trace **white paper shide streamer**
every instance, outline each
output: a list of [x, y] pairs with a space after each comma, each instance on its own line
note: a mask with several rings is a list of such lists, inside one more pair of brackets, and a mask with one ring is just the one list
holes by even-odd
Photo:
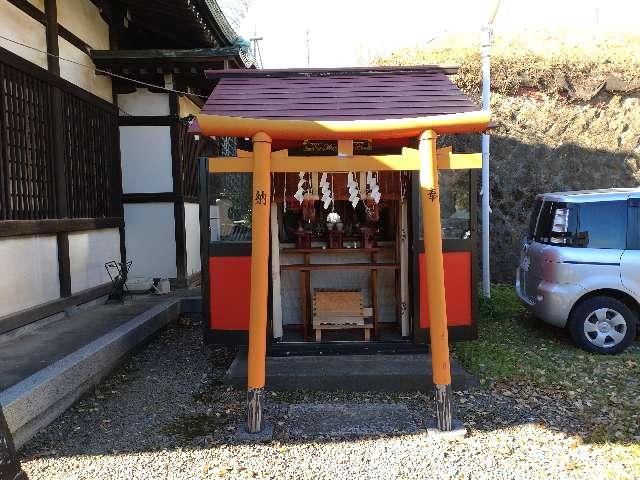
[[293, 196], [299, 203], [303, 202], [306, 191], [305, 185], [307, 182], [305, 175], [305, 172], [299, 172], [299, 177], [298, 186], [297, 190]]
[[367, 183], [369, 187], [370, 193], [370, 197], [374, 200], [376, 204], [379, 204], [381, 197], [381, 195], [377, 181], [377, 172], [374, 177], [373, 172], [368, 171], [367, 174]]
[[353, 172], [348, 172], [347, 180], [347, 184], [349, 195], [349, 200], [351, 203], [353, 208], [355, 209], [360, 199], [358, 182], [356, 180]]
[[327, 211], [333, 199], [333, 193], [331, 190], [330, 185], [327, 179], [327, 174], [326, 172], [322, 174], [320, 179], [319, 186], [321, 190], [322, 195], [320, 200], [323, 202], [324, 209]]
[[[328, 210], [332, 203], [335, 204], [334, 192], [332, 186], [329, 182], [327, 172], [322, 173], [319, 180], [313, 177], [307, 178], [307, 172], [299, 172], [299, 178], [297, 190], [293, 196], [299, 203], [303, 202], [307, 196], [311, 200], [315, 200], [319, 199], [323, 204], [324, 209]], [[349, 195], [348, 199], [354, 209], [356, 208], [358, 203], [363, 197], [363, 193], [360, 188], [364, 188], [364, 195], [368, 198], [373, 199], [376, 204], [380, 204], [381, 196], [380, 188], [378, 182], [378, 173], [369, 171], [365, 173], [361, 172], [359, 176], [353, 172], [348, 172], [347, 177], [347, 186]]]

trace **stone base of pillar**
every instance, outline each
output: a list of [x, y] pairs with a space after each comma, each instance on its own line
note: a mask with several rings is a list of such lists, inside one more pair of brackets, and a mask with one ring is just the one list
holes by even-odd
[[273, 440], [273, 433], [274, 429], [272, 424], [265, 422], [263, 423], [263, 427], [261, 431], [256, 433], [249, 433], [247, 430], [247, 426], [244, 421], [242, 424], [238, 425], [234, 434], [233, 440], [238, 443], [248, 443], [246, 444], [269, 442]]
[[263, 428], [264, 393], [264, 388], [250, 388], [247, 392], [247, 433], [259, 433]]
[[426, 435], [429, 437], [448, 440], [458, 440], [465, 437], [468, 432], [462, 422], [454, 418], [452, 421], [452, 429], [448, 431], [443, 431], [438, 428], [436, 419], [435, 418], [428, 421], [426, 425]]
[[437, 428], [442, 431], [448, 431], [452, 430], [453, 419], [452, 408], [452, 394], [451, 385], [435, 385], [435, 394], [436, 412]]
[[466, 436], [467, 430], [462, 423], [455, 416], [455, 412], [453, 404], [453, 399], [451, 385], [435, 385], [436, 417], [427, 421], [427, 435], [435, 437], [454, 440], [462, 438]]

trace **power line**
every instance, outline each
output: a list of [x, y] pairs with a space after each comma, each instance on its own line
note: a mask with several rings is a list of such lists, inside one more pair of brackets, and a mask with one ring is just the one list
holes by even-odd
[[306, 32], [306, 36], [307, 64], [307, 68], [311, 67], [310, 66], [310, 44], [309, 33], [309, 29], [307, 29]]
[[0, 39], [2, 39], [21, 46], [70, 63], [113, 77], [124, 80], [141, 85], [169, 92], [182, 94], [202, 98], [209, 98], [206, 96], [189, 92], [167, 88], [150, 83], [124, 76], [111, 72], [73, 60], [59, 56], [37, 48], [0, 35]]

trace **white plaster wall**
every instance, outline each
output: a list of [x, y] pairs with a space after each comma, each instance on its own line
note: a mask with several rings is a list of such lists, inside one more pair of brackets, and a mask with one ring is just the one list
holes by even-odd
[[99, 9], [89, 0], [57, 0], [57, 11], [58, 23], [62, 25], [94, 49], [109, 49], [109, 28], [107, 23], [101, 18]]
[[201, 108], [192, 101], [185, 95], [182, 95], [178, 97], [179, 103], [179, 113], [180, 117], [185, 117], [189, 115], [195, 115], [200, 114]]
[[189, 203], [185, 203], [185, 219], [186, 241], [187, 263], [187, 276], [201, 271], [200, 242], [199, 204]]
[[[45, 27], [37, 21], [8, 2], [8, 0], [0, 0], [0, 35], [31, 46], [40, 50], [46, 51], [46, 36]], [[0, 47], [4, 48], [30, 61], [43, 68], [47, 69], [47, 61], [46, 54], [24, 47], [15, 44], [6, 40], [0, 39]]]
[[155, 115], [157, 116], [170, 115], [168, 94], [164, 93], [158, 93], [150, 92], [147, 88], [143, 88], [131, 93], [118, 95], [118, 105], [121, 110], [119, 115], [131, 114], [129, 115], [148, 116]]
[[89, 68], [66, 61], [60, 61], [60, 73], [61, 77], [82, 88], [111, 103], [113, 101], [111, 80], [108, 76], [102, 75], [97, 75], [94, 70], [95, 66], [88, 55], [61, 37], [58, 37], [59, 51], [60, 56], [88, 66]]
[[144, 203], [142, 204], [124, 204], [124, 211], [126, 231], [125, 239], [127, 259], [133, 261], [128, 284], [130, 288], [138, 290], [150, 288], [153, 277], [175, 278], [177, 276], [176, 263], [174, 208], [172, 203]]
[[44, 236], [14, 237], [0, 239], [0, 264], [2, 268], [0, 275], [0, 317], [49, 301], [59, 298], [59, 284], [57, 254], [57, 244], [55, 235], [48, 235]]
[[69, 234], [69, 246], [71, 281], [71, 292], [74, 293], [109, 282], [109, 277], [103, 265], [108, 261], [114, 260], [118, 262], [121, 260], [119, 231], [116, 227], [112, 229], [103, 229], [91, 231], [73, 232]]
[[123, 189], [123, 193], [139, 193], [168, 192], [173, 191], [170, 126], [122, 126], [120, 130], [120, 139]]

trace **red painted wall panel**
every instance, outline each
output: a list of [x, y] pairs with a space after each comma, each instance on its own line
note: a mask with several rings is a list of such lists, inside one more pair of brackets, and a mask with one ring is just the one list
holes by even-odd
[[[447, 318], [449, 326], [470, 326], [472, 322], [471, 271], [471, 252], [444, 252], [443, 257], [446, 306], [447, 304]], [[427, 289], [425, 271], [424, 253], [420, 253], [419, 259], [420, 303], [420, 328], [429, 328], [427, 297]]]
[[232, 257], [209, 257], [211, 312], [210, 318], [211, 322], [210, 328], [217, 330], [248, 330], [249, 325], [250, 307], [251, 263], [251, 256]]

